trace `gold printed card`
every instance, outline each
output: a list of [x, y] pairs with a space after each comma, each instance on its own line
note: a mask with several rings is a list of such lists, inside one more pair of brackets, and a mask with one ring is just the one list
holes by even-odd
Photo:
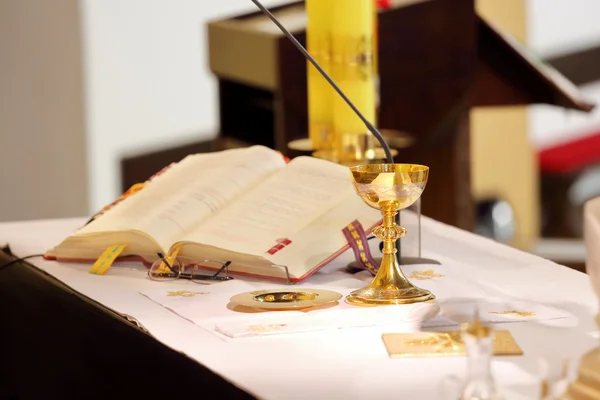
[[[462, 356], [466, 355], [464, 344], [461, 337], [461, 331], [436, 332], [393, 333], [382, 334], [382, 339], [391, 358], [432, 357], [457, 356]], [[506, 330], [494, 331], [494, 355], [500, 356], [505, 355], [522, 355], [523, 351], [516, 342], [510, 332]]]

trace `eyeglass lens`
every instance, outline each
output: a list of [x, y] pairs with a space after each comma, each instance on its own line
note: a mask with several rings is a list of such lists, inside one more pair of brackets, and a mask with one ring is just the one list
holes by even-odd
[[162, 259], [156, 259], [153, 263], [148, 273], [150, 279], [160, 281], [169, 281], [178, 279], [181, 275], [182, 269], [180, 262], [177, 260], [172, 260], [168, 262]]
[[170, 262], [164, 259], [156, 259], [153, 263], [148, 273], [150, 279], [158, 281], [171, 281], [181, 278], [190, 280], [194, 282], [207, 284], [211, 281], [220, 281], [232, 279], [228, 274], [227, 266], [230, 264], [211, 260], [205, 260], [201, 263], [192, 267], [183, 267], [177, 259]]
[[222, 262], [209, 260], [205, 260], [192, 268], [190, 272], [191, 274], [190, 279], [195, 282], [204, 283], [211, 280], [225, 280], [230, 279], [227, 273], [227, 265]]

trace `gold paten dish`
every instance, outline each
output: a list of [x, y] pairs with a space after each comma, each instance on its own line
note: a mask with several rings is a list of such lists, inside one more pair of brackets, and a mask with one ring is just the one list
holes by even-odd
[[333, 291], [318, 289], [300, 288], [291, 290], [287, 288], [279, 288], [277, 289], [268, 289], [242, 293], [231, 297], [230, 301], [236, 304], [256, 308], [276, 310], [291, 309], [299, 309], [312, 307], [337, 301], [342, 298], [341, 294]]

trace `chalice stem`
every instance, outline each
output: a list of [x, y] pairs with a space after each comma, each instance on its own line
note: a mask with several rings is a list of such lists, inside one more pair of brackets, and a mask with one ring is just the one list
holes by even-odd
[[396, 256], [397, 250], [396, 241], [406, 235], [406, 230], [402, 227], [397, 225], [395, 221], [398, 210], [383, 211], [383, 223], [379, 229], [374, 230], [374, 235], [383, 241], [383, 256], [381, 264], [377, 274], [373, 281], [374, 284], [387, 286], [392, 285], [400, 289], [405, 289], [413, 286], [406, 278], [401, 269]]

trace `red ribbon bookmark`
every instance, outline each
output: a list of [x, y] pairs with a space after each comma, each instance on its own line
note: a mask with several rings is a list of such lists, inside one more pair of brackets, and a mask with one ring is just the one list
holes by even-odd
[[362, 225], [356, 219], [354, 221], [342, 229], [342, 231], [354, 253], [356, 262], [358, 267], [369, 271], [372, 275], [376, 275], [378, 268], [376, 263], [370, 252], [366, 235]]

